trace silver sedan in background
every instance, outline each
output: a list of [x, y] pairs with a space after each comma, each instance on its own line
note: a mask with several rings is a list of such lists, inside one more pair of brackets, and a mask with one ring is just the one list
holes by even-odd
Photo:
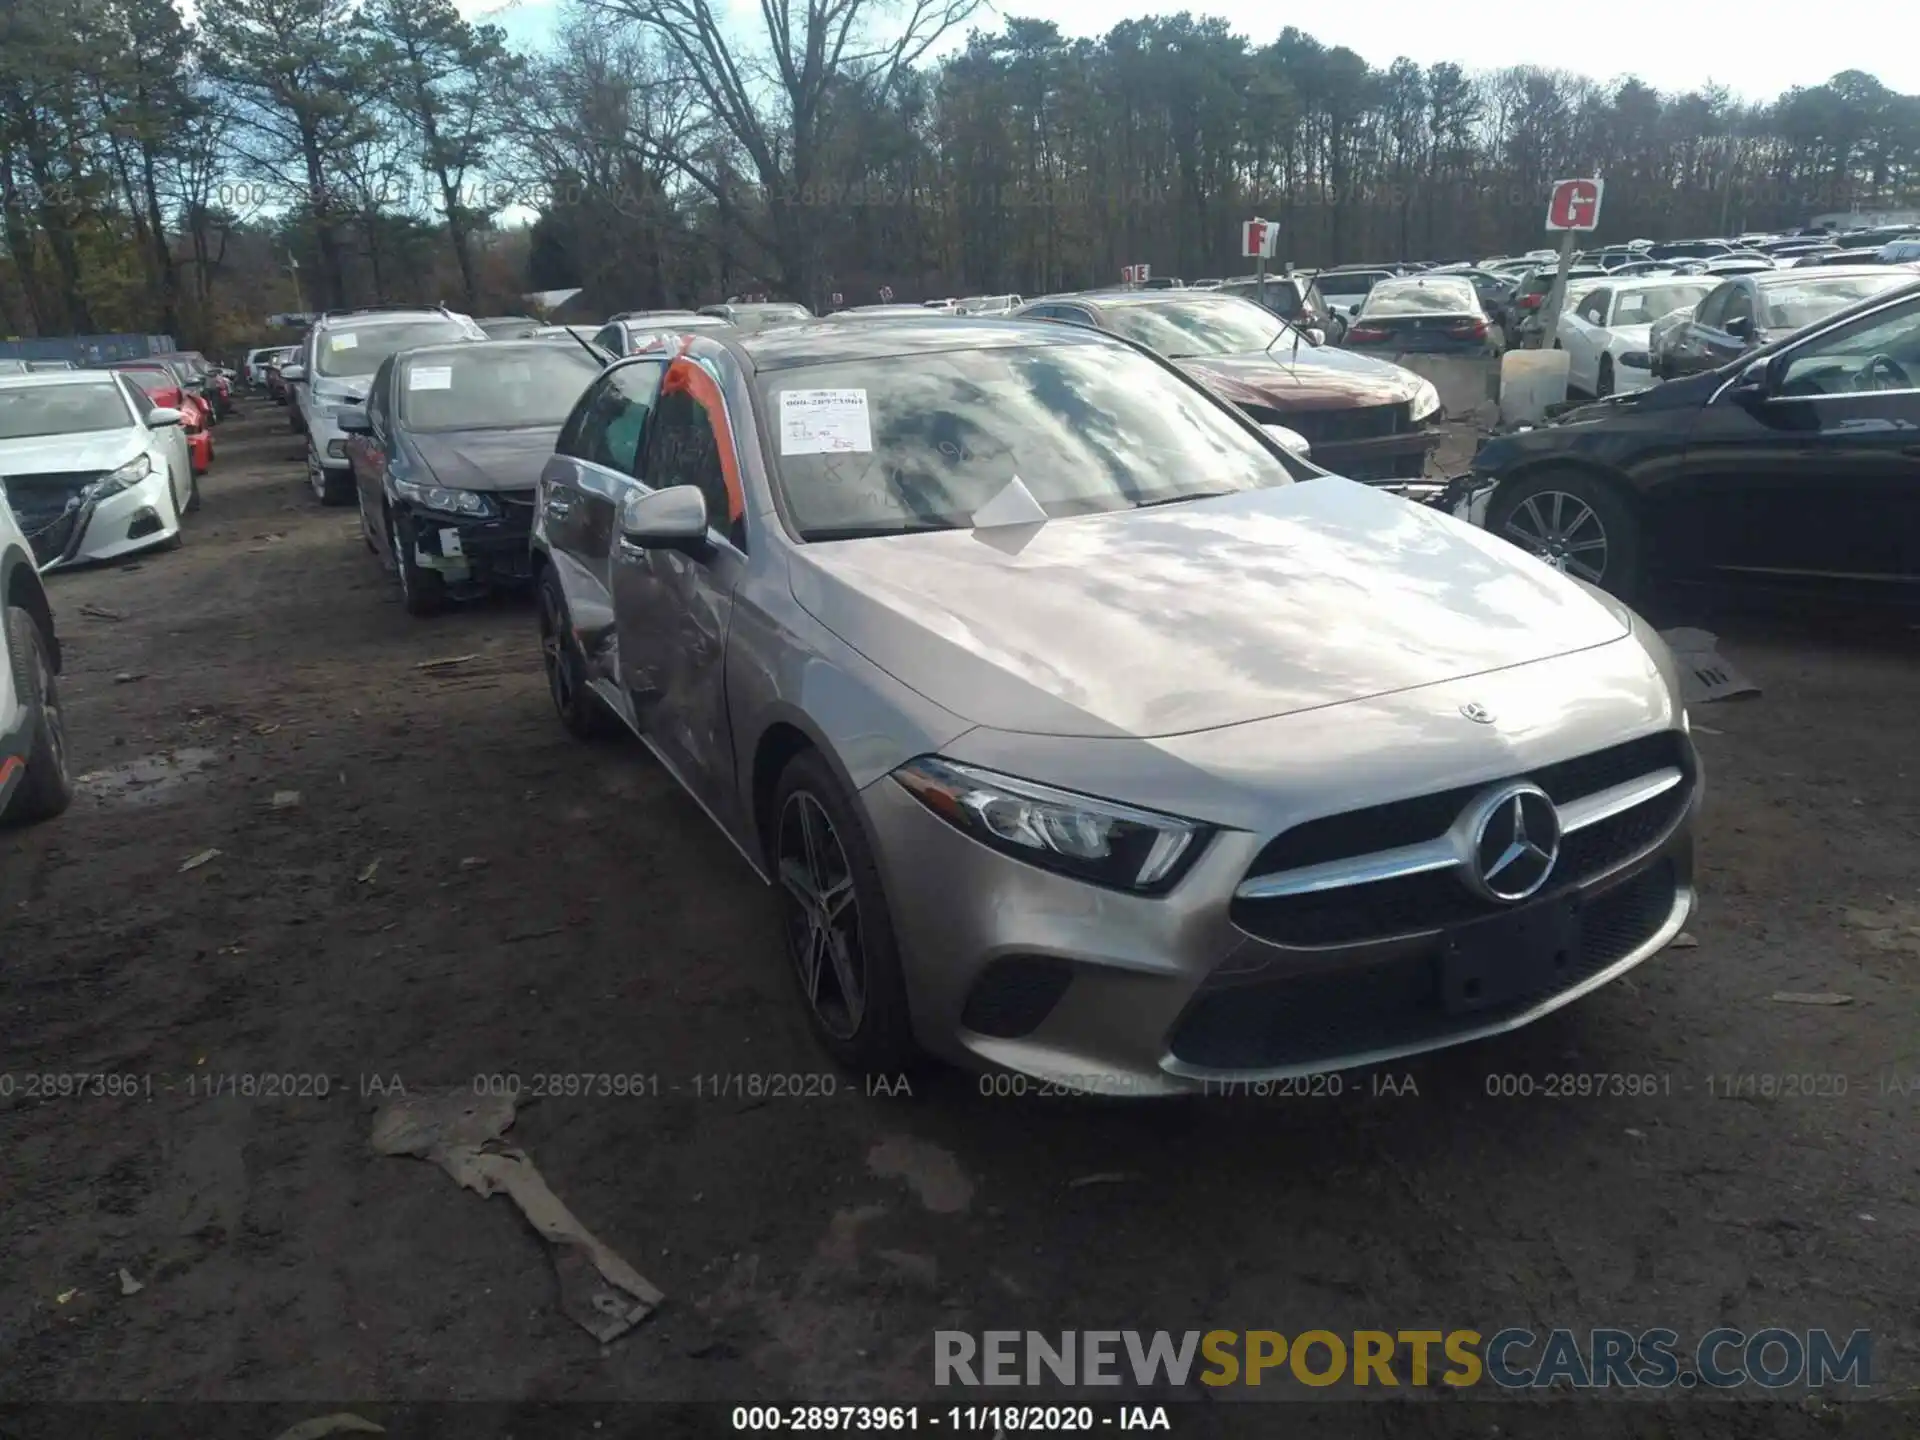
[[931, 318], [878, 325], [829, 324], [688, 340], [682, 353], [616, 363], [581, 398], [540, 478], [533, 540], [547, 676], [559, 717], [583, 736], [614, 722], [639, 735], [778, 893], [796, 987], [820, 1040], [846, 1066], [888, 1071], [924, 1053], [1104, 1093], [1161, 1094], [1352, 1067], [1513, 1029], [1593, 991], [1663, 948], [1693, 907], [1691, 826], [1701, 787], [1674, 664], [1661, 641], [1625, 607], [1454, 518], [1317, 470], [1162, 359], [1113, 336], [1055, 324]]

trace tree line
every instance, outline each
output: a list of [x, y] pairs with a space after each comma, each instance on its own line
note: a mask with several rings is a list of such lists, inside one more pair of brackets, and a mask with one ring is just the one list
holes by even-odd
[[1238, 273], [1237, 223], [1256, 214], [1277, 222], [1293, 263], [1471, 257], [1539, 245], [1547, 187], [1563, 175], [1602, 174], [1607, 184], [1601, 239], [1660, 238], [1801, 226], [1814, 214], [1920, 203], [1920, 102], [1854, 70], [1763, 103], [1709, 88], [1680, 94], [1532, 66], [1483, 72], [1401, 58], [1382, 69], [1290, 26], [1265, 42], [1187, 13], [1123, 21], [1100, 39], [1068, 39], [1051, 23], [1015, 18], [985, 29], [979, 0], [770, 0], [749, 23], [723, 0], [574, 0], [551, 44], [520, 54], [497, 28], [464, 20], [450, 0], [213, 0], [191, 24], [168, 0], [5, 0], [0, 7], [0, 333], [165, 332], [206, 347], [258, 338], [267, 312], [348, 304], [440, 301], [487, 313], [519, 311], [524, 291], [581, 287], [583, 311], [679, 305], [762, 291], [814, 304], [975, 292], [1034, 294], [1113, 281], [1132, 262], [1185, 278]]

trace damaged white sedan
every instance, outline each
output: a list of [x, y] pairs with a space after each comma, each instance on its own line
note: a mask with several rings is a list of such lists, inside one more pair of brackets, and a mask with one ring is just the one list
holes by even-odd
[[182, 515], [197, 505], [198, 495], [180, 410], [157, 406], [125, 376], [108, 371], [67, 371], [0, 377], [0, 487], [32, 549], [34, 563], [42, 572], [63, 566], [119, 558], [132, 552], [179, 543]]

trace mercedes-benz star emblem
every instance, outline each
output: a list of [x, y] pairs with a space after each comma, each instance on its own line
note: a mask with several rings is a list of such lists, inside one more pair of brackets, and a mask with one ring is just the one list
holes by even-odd
[[1471, 887], [1487, 898], [1508, 903], [1523, 901], [1538, 892], [1551, 877], [1561, 846], [1562, 833], [1557, 809], [1545, 792], [1530, 784], [1509, 785], [1485, 797], [1468, 813], [1465, 831], [1469, 851], [1464, 875]]
[[1478, 702], [1468, 702], [1459, 707], [1461, 715], [1477, 724], [1491, 724], [1495, 718], [1492, 712]]

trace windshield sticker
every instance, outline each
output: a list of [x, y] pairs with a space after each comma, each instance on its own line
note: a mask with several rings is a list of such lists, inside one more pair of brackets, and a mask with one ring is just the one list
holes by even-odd
[[408, 383], [408, 391], [448, 390], [452, 389], [452, 366], [437, 366], [435, 367], [417, 367], [409, 370]]
[[871, 453], [873, 449], [866, 390], [862, 389], [834, 390], [829, 389], [781, 391], [781, 454], [786, 455]]
[[335, 334], [328, 337], [329, 350], [343, 350], [356, 348], [358, 341], [357, 334], [350, 332]]

